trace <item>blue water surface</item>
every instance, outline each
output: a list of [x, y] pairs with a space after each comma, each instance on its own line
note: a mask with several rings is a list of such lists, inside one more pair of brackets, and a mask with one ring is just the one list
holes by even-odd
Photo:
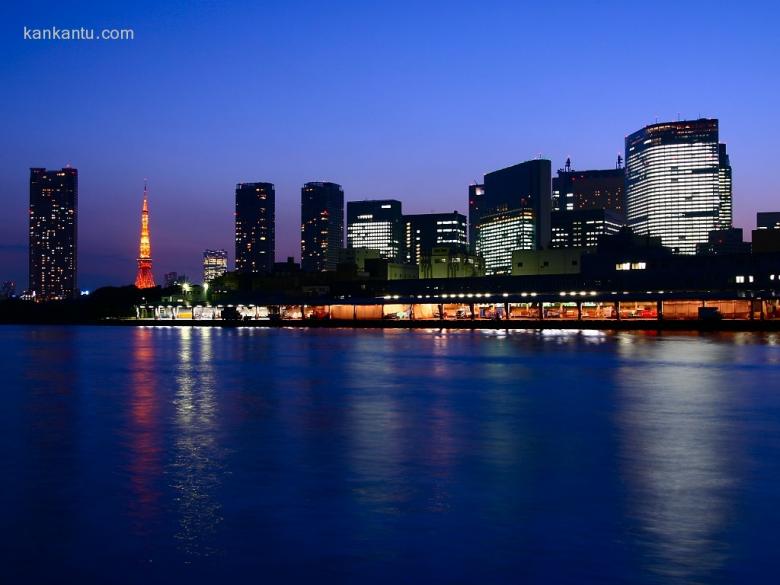
[[0, 326], [0, 530], [0, 583], [156, 583], [636, 583], [776, 584], [779, 572], [780, 480], [780, 337], [776, 334], [670, 334], [545, 331], [329, 330], [238, 328]]

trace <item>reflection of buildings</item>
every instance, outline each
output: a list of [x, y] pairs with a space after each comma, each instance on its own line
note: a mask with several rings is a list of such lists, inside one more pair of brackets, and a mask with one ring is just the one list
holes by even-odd
[[30, 168], [29, 235], [29, 290], [38, 300], [63, 299], [73, 297], [77, 289], [77, 219], [78, 197], [78, 173], [77, 169], [67, 167], [56, 171], [37, 168]]
[[178, 361], [176, 367], [174, 460], [170, 470], [171, 484], [176, 493], [179, 510], [179, 529], [175, 535], [185, 553], [198, 556], [212, 554], [212, 538], [217, 526], [222, 520], [220, 515], [221, 505], [215, 498], [215, 493], [221, 482], [222, 464], [220, 447], [217, 439], [218, 425], [218, 412], [215, 394], [216, 384], [213, 373], [211, 328], [196, 329], [180, 329], [177, 333], [179, 344]]
[[131, 457], [129, 466], [130, 482], [135, 498], [132, 508], [139, 532], [143, 533], [148, 530], [150, 522], [159, 512], [158, 508], [161, 494], [158, 484], [163, 474], [161, 457], [162, 453], [160, 422], [158, 418], [160, 405], [157, 393], [157, 372], [153, 348], [154, 332], [148, 329], [137, 328], [132, 331], [132, 358], [129, 424], [131, 437], [130, 442]]
[[725, 551], [719, 548], [720, 536], [734, 503], [732, 499], [739, 478], [735, 467], [741, 457], [737, 452], [740, 433], [728, 403], [736, 382], [723, 375], [722, 364], [729, 361], [733, 348], [729, 345], [702, 344], [701, 340], [668, 338], [643, 340], [637, 336], [625, 336], [618, 339], [618, 351], [628, 365], [617, 380], [620, 393], [618, 423], [622, 446], [623, 471], [629, 494], [629, 516], [638, 522], [644, 536], [642, 540], [649, 552], [643, 556], [652, 563], [651, 569], [667, 580], [677, 578], [684, 582], [710, 582], [709, 576], [720, 568], [725, 559]]

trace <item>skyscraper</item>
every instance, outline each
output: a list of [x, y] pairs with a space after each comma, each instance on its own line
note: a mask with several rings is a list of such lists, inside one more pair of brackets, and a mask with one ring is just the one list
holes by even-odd
[[520, 212], [519, 216], [530, 219], [533, 225], [531, 249], [540, 249], [549, 247], [551, 236], [550, 214], [551, 210], [551, 161], [544, 159], [535, 159], [484, 175], [484, 192], [481, 216], [516, 210]]
[[235, 260], [236, 270], [243, 272], [256, 272], [267, 273], [272, 271], [275, 258], [275, 192], [273, 183], [238, 183], [235, 192]]
[[697, 244], [708, 242], [709, 231], [730, 228], [732, 220], [732, 199], [731, 170], [725, 145], [719, 143], [718, 119], [700, 119], [693, 121], [665, 122], [648, 126], [628, 136], [625, 141], [626, 155], [626, 203], [628, 224], [637, 234], [660, 237], [664, 246], [683, 254], [695, 254]]
[[135, 281], [135, 286], [140, 289], [151, 288], [155, 286], [152, 270], [151, 248], [150, 243], [148, 198], [147, 187], [145, 183], [144, 187], [141, 220], [141, 228], [139, 250], [139, 255], [137, 261], [137, 273]]
[[625, 172], [623, 168], [577, 171], [571, 169], [570, 163], [567, 159], [567, 166], [558, 170], [558, 176], [552, 179], [553, 203], [553, 211], [570, 211], [603, 209], [613, 211], [621, 214], [625, 214], [624, 195]]
[[432, 249], [436, 247], [446, 246], [455, 251], [465, 252], [467, 248], [467, 228], [466, 217], [455, 210], [451, 213], [439, 213], [404, 215], [403, 219], [404, 231], [404, 262], [420, 265], [423, 257], [430, 256]]
[[551, 215], [552, 235], [551, 248], [577, 248], [596, 247], [603, 236], [610, 236], [619, 233], [624, 224], [624, 216], [616, 211], [605, 209], [584, 209], [582, 210], [560, 211], [553, 211]]
[[482, 209], [485, 190], [483, 184], [473, 184], [469, 186], [468, 198], [469, 204], [468, 212], [469, 214], [469, 224], [468, 228], [469, 238], [468, 242], [471, 253], [476, 253], [477, 233], [477, 225], [481, 216]]
[[213, 280], [223, 275], [227, 272], [228, 262], [228, 258], [227, 251], [223, 249], [212, 250], [210, 249], [203, 252], [203, 283], [208, 284]]
[[529, 209], [510, 209], [482, 216], [477, 226], [477, 235], [476, 254], [484, 260], [485, 275], [504, 274], [512, 274], [512, 252], [519, 250], [531, 250], [535, 249], [537, 223], [533, 211]]
[[340, 249], [344, 246], [344, 193], [340, 185], [328, 182], [310, 182], [305, 184], [301, 190], [301, 267], [303, 271], [316, 272], [337, 269]]
[[366, 201], [352, 201], [347, 203], [347, 244], [349, 248], [363, 248], [379, 250], [381, 257], [394, 262], [401, 260], [403, 242], [402, 227], [402, 206], [400, 201], [394, 200], [368, 200]]
[[48, 300], [72, 298], [77, 290], [77, 219], [78, 197], [78, 169], [67, 167], [59, 170], [47, 170], [43, 168], [30, 168], [29, 240], [29, 290], [38, 300]]

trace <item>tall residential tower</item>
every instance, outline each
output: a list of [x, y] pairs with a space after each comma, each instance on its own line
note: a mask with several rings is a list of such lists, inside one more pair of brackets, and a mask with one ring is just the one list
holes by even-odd
[[257, 182], [259, 183], [241, 183], [236, 186], [235, 195], [235, 264], [237, 271], [267, 273], [272, 271], [275, 258], [275, 189], [272, 183]]
[[301, 188], [301, 267], [303, 271], [316, 272], [336, 269], [339, 261], [339, 250], [344, 246], [344, 192], [340, 185], [328, 182], [308, 182]]
[[37, 300], [53, 300], [73, 297], [77, 290], [77, 218], [78, 196], [78, 169], [67, 167], [59, 170], [47, 170], [43, 168], [30, 168], [29, 233], [29, 290]]

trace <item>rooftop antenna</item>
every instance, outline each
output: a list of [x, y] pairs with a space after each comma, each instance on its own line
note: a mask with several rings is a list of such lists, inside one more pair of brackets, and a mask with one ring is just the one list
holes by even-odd
[[616, 167], [617, 169], [621, 169], [623, 165], [623, 160], [621, 155], [619, 153], [617, 157]]
[[570, 157], [567, 157], [564, 168], [565, 172], [571, 172], [571, 161]]

